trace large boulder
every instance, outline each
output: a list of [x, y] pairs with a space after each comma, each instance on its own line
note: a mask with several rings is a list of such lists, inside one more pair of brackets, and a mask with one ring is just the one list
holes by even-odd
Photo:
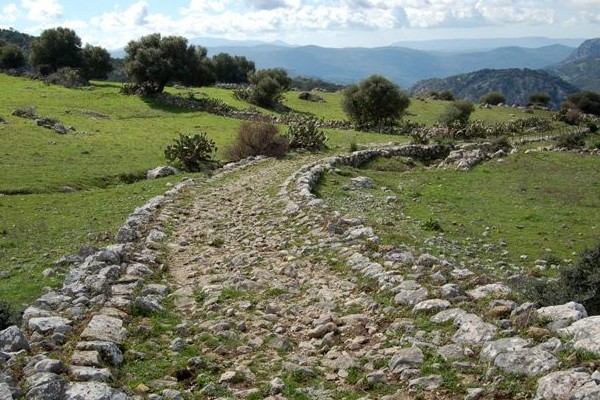
[[147, 170], [146, 177], [148, 179], [155, 179], [169, 176], [174, 175], [178, 173], [177, 169], [171, 166], [161, 166], [148, 171]]
[[495, 359], [494, 364], [500, 369], [507, 373], [517, 375], [530, 377], [539, 376], [549, 372], [559, 365], [558, 360], [549, 352], [536, 348], [526, 348], [499, 354]]
[[571, 342], [574, 348], [588, 351], [600, 355], [600, 316], [594, 316], [592, 317], [584, 318], [574, 323], [568, 327], [559, 330], [559, 334], [566, 336], [572, 335]]
[[23, 350], [30, 351], [29, 343], [26, 337], [20, 329], [16, 326], [11, 326], [0, 332], [0, 351], [9, 352], [17, 352]]
[[562, 305], [550, 306], [539, 308], [537, 311], [539, 317], [545, 318], [551, 321], [548, 325], [548, 329], [554, 330], [565, 327], [574, 322], [582, 319], [588, 316], [584, 306], [578, 303], [572, 301]]
[[589, 373], [575, 370], [570, 370], [566, 371], [560, 371], [551, 373], [541, 378], [538, 383], [535, 400], [588, 400], [600, 398], [600, 385], [593, 379]]

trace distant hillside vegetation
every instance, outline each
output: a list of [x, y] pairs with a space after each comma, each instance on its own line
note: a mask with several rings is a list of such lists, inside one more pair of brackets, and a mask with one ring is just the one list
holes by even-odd
[[568, 82], [578, 87], [583, 90], [587, 90], [600, 92], [600, 38], [587, 40], [583, 43], [572, 53], [570, 57], [558, 64], [547, 69], [567, 82]]
[[14, 30], [0, 29], [0, 40], [8, 43], [13, 44], [21, 48], [25, 53], [29, 53], [31, 50], [32, 44], [36, 37], [23, 33]]
[[433, 91], [451, 91], [456, 97], [478, 102], [483, 95], [491, 91], [498, 91], [504, 94], [507, 100], [507, 104], [513, 104], [526, 105], [530, 94], [538, 92], [544, 92], [549, 94], [551, 98], [550, 106], [557, 109], [568, 95], [579, 91], [578, 88], [545, 71], [526, 69], [485, 69], [465, 74], [457, 75], [442, 79], [438, 78], [423, 80], [415, 84], [410, 91], [413, 95], [427, 93]]

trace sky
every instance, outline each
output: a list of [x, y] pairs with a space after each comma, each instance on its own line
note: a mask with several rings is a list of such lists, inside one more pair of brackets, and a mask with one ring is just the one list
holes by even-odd
[[61, 26], [75, 30], [84, 43], [102, 46], [110, 50], [124, 47], [129, 41], [157, 31], [164, 35], [180, 35], [189, 39], [203, 37], [237, 40], [281, 41], [296, 45], [312, 44], [329, 47], [373, 47], [389, 45], [399, 41], [471, 38], [498, 38], [536, 36], [555, 38], [589, 38], [600, 37], [600, 0], [322, 0], [141, 0], [137, 1], [33, 0], [0, 0], [0, 28], [11, 28], [37, 36], [45, 29]]

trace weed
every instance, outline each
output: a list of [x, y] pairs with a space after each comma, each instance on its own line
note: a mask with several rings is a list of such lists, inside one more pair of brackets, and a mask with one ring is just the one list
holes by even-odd
[[434, 217], [430, 217], [430, 218], [422, 223], [423, 230], [424, 229], [430, 231], [443, 232], [443, 228], [438, 220], [433, 218]]
[[250, 122], [243, 122], [239, 129], [237, 137], [235, 141], [225, 152], [230, 160], [237, 161], [252, 156], [256, 156], [260, 155], [279, 158], [284, 156], [287, 152], [289, 147], [288, 139], [280, 135], [276, 125]]

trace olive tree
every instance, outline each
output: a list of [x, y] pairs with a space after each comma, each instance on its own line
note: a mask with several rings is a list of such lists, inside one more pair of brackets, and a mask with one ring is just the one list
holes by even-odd
[[399, 120], [410, 103], [409, 97], [394, 83], [379, 75], [374, 75], [357, 84], [353, 84], [346, 88], [343, 94], [342, 106], [349, 119], [360, 129], [378, 128], [393, 125]]
[[43, 74], [48, 74], [64, 67], [79, 68], [82, 66], [82, 55], [81, 40], [73, 30], [61, 27], [44, 30], [39, 37], [34, 41], [32, 46], [31, 61], [32, 65], [38, 69]]
[[162, 37], [158, 32], [142, 37], [138, 40], [129, 42], [125, 49], [126, 53], [125, 62], [125, 71], [130, 81], [136, 85], [143, 86], [146, 92], [150, 94], [162, 92], [169, 81], [175, 81], [187, 84], [196, 82], [201, 79], [193, 74], [203, 74], [202, 57], [206, 57], [206, 51], [192, 45], [188, 46], [187, 39], [177, 36], [170, 36]]
[[106, 79], [108, 75], [112, 70], [113, 68], [110, 55], [107, 50], [101, 47], [88, 44], [82, 49], [82, 75], [87, 79]]

